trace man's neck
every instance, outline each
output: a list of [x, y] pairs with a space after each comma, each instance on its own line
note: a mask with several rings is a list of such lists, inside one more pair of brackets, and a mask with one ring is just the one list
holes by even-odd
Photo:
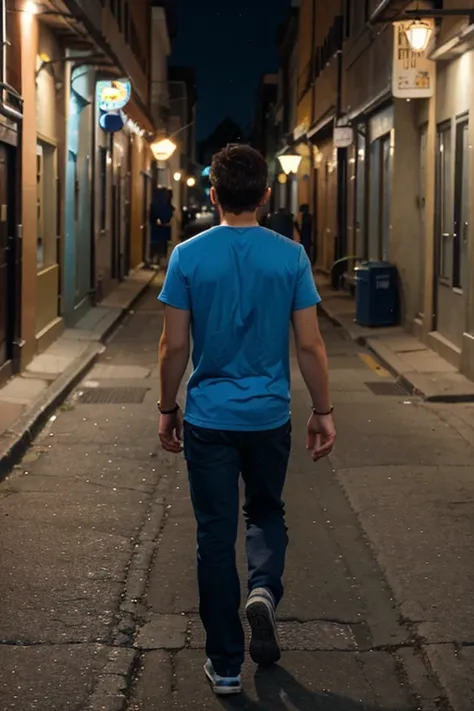
[[230, 213], [223, 213], [222, 217], [221, 226], [238, 227], [256, 227], [260, 225], [257, 220], [256, 213], [250, 212], [246, 212], [238, 215]]

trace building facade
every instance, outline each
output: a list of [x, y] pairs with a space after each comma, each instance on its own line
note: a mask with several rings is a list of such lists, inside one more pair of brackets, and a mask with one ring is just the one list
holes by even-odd
[[[53, 3], [2, 0], [0, 17], [3, 36], [2, 93], [0, 100], [0, 341], [0, 381], [26, 366], [36, 353], [43, 351], [64, 329], [77, 323], [92, 305], [97, 303], [144, 261], [144, 224], [148, 222], [149, 191], [147, 181], [151, 175], [151, 142], [158, 128], [151, 110], [152, 9], [150, 0], [57, 0]], [[121, 119], [121, 130], [111, 131], [103, 122], [99, 104], [101, 84], [123, 80], [131, 91]], [[165, 62], [170, 48], [163, 45], [160, 35], [163, 58], [153, 60]]]
[[347, 165], [347, 150], [336, 146], [333, 140], [334, 127], [341, 117], [342, 45], [343, 27], [342, 2], [325, 3], [317, 2], [314, 8], [315, 30], [313, 36], [311, 92], [311, 123], [307, 135], [312, 148], [311, 197], [309, 204], [314, 216], [315, 232], [315, 261], [318, 267], [327, 270], [335, 260], [346, 253], [346, 227], [344, 218], [345, 180]]
[[[338, 257], [391, 261], [399, 272], [402, 324], [411, 332], [466, 374], [474, 379], [474, 205], [469, 193], [474, 169], [472, 158], [474, 93], [470, 79], [474, 58], [473, 6], [471, 0], [428, 0], [416, 3], [403, 0], [345, 0], [329, 4], [318, 0], [302, 0], [298, 43], [299, 69], [297, 114], [293, 128], [293, 147], [297, 149], [298, 137], [314, 148], [310, 160], [310, 182], [304, 179], [309, 167], [302, 162], [299, 177], [301, 199], [312, 196], [311, 207], [316, 223], [317, 267], [328, 273]], [[405, 31], [416, 16], [426, 21], [433, 29], [431, 40], [423, 53], [412, 50]]]
[[277, 79], [277, 95], [274, 113], [275, 135], [275, 154], [271, 165], [273, 180], [273, 193], [272, 209], [285, 208], [296, 215], [299, 206], [298, 183], [297, 176], [291, 175], [287, 176], [283, 173], [277, 156], [292, 143], [294, 129], [296, 125], [298, 75], [299, 71], [298, 35], [299, 29], [299, 2], [293, 2], [287, 17], [278, 30], [277, 35], [277, 44], [279, 52], [280, 64]]
[[0, 4], [1, 39], [2, 43], [1, 81], [3, 88], [0, 97], [0, 383], [10, 377], [13, 371], [13, 365], [19, 361], [21, 352], [22, 315], [21, 311], [22, 295], [22, 236], [20, 226], [22, 222], [22, 167], [21, 138], [23, 133], [24, 109], [22, 97], [21, 50], [21, 19], [18, 13], [14, 13], [13, 2]]

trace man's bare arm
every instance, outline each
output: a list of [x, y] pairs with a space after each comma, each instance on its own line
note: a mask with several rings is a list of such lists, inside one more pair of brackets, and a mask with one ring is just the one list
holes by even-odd
[[160, 383], [161, 392], [160, 397], [161, 409], [170, 411], [176, 403], [178, 392], [188, 364], [190, 352], [190, 312], [165, 305], [164, 325], [159, 347], [159, 361]]
[[317, 412], [324, 413], [329, 412], [331, 408], [327, 355], [325, 345], [320, 331], [316, 306], [310, 308], [294, 311], [292, 315], [292, 322], [295, 335], [296, 354], [300, 370], [311, 397], [313, 406]]

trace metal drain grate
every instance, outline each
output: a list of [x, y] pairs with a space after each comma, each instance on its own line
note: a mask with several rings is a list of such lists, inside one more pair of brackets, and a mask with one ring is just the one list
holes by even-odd
[[140, 404], [142, 403], [149, 388], [127, 387], [100, 387], [98, 388], [86, 388], [81, 394], [78, 400], [78, 404]]
[[365, 382], [365, 386], [375, 395], [384, 396], [395, 396], [406, 395], [406, 392], [398, 383], [389, 381], [375, 381], [371, 382]]

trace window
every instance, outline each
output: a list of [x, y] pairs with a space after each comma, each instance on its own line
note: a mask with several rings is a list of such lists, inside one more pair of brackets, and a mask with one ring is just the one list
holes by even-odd
[[99, 169], [100, 191], [100, 202], [99, 225], [100, 232], [105, 232], [107, 225], [107, 149], [103, 147], [99, 147]]
[[451, 127], [450, 123], [441, 126], [438, 130], [437, 161], [437, 204], [438, 208], [437, 221], [439, 240], [439, 276], [450, 281], [453, 266], [452, 243], [452, 234], [453, 218], [451, 206], [451, 172], [452, 168]]
[[467, 253], [470, 203], [469, 196], [469, 154], [468, 119], [463, 119], [456, 125], [456, 151], [454, 195], [454, 215], [453, 256], [453, 287], [459, 289], [465, 287], [467, 261], [468, 257]]
[[344, 38], [346, 39], [350, 38], [351, 33], [352, 15], [352, 4], [351, 0], [345, 0], [344, 7]]
[[37, 141], [37, 172], [36, 176], [37, 190], [37, 269], [42, 270], [57, 263], [58, 215], [57, 199], [58, 195], [58, 186], [56, 160], [56, 150], [54, 146], [42, 141]]
[[355, 215], [356, 253], [358, 257], [366, 257], [367, 252], [366, 233], [366, 217], [365, 208], [366, 192], [365, 188], [366, 180], [366, 166], [365, 162], [366, 154], [366, 140], [360, 129], [357, 132], [357, 140], [356, 147], [357, 151], [356, 158], [356, 176]]
[[37, 147], [36, 172], [37, 194], [37, 266], [40, 270], [44, 265], [44, 240], [43, 236], [44, 232], [43, 225], [43, 201], [44, 197], [43, 178], [43, 149], [39, 144]]
[[382, 179], [381, 194], [381, 228], [379, 252], [383, 260], [389, 260], [390, 244], [391, 221], [392, 183], [393, 157], [393, 141], [394, 133], [393, 131], [382, 139], [382, 148], [381, 152], [382, 164], [381, 175]]
[[418, 204], [420, 223], [420, 240], [419, 249], [420, 261], [419, 298], [419, 312], [422, 316], [424, 312], [424, 293], [425, 271], [425, 261], [424, 257], [425, 253], [426, 233], [426, 192], [427, 170], [427, 124], [420, 129], [419, 140], [419, 175]]
[[350, 34], [356, 38], [360, 36], [364, 29], [367, 21], [366, 16], [367, 9], [365, 1], [357, 0], [357, 2], [353, 3], [352, 6], [350, 21]]
[[[0, 49], [2, 53], [6, 52], [6, 70], [7, 72], [5, 81], [13, 87], [17, 92], [21, 92], [20, 53], [21, 42], [20, 25], [18, 14], [12, 11], [7, 11], [6, 16], [6, 34], [7, 46]], [[19, 105], [14, 108], [20, 108]], [[8, 98], [11, 100], [11, 96]]]
[[130, 41], [130, 18], [129, 5], [128, 0], [125, 0], [124, 7], [124, 34], [125, 40], [128, 44]]
[[119, 29], [122, 33], [123, 29], [123, 0], [118, 0], [116, 1], [117, 9], [117, 21]]

